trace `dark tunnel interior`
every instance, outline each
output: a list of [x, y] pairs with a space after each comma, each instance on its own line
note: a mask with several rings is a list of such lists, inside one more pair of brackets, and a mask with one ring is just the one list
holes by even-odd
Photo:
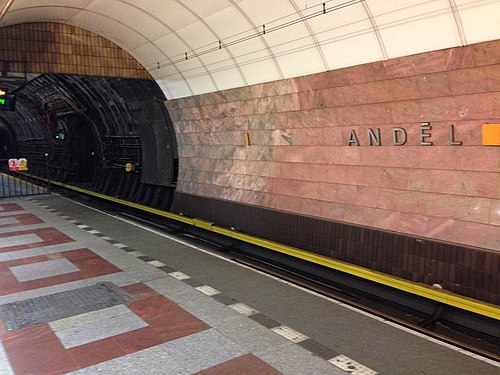
[[0, 160], [5, 160], [11, 157], [13, 151], [11, 131], [6, 125], [6, 124], [0, 122]]
[[27, 158], [30, 174], [56, 181], [74, 184], [108, 195], [163, 209], [170, 209], [176, 184], [178, 159], [175, 136], [171, 121], [164, 103], [165, 97], [155, 81], [149, 80], [55, 74], [41, 75], [16, 89], [16, 111], [0, 111], [0, 159], [3, 167], [7, 158]]

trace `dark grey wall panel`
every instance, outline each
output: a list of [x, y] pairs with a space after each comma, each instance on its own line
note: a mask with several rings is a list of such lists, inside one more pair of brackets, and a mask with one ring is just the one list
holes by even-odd
[[431, 285], [437, 282], [446, 289], [459, 294], [495, 304], [500, 304], [499, 276], [500, 260], [500, 253], [492, 251], [436, 241], [340, 222], [331, 221], [227, 201], [176, 192], [173, 205], [173, 212], [181, 212], [186, 216], [205, 219], [224, 227], [234, 227], [239, 231], [316, 253], [325, 256], [416, 282]]

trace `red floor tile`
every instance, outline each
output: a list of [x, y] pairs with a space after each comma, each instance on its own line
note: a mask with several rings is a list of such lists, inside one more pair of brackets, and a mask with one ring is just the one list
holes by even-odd
[[117, 335], [113, 337], [114, 343], [115, 345], [128, 354], [151, 347], [158, 345], [165, 342], [157, 332], [150, 327], [145, 327], [133, 331]]
[[[46, 255], [31, 257], [3, 262], [0, 262], [0, 295], [4, 295], [54, 285], [70, 282], [113, 273], [122, 271], [87, 248]], [[77, 267], [80, 271], [22, 282], [18, 281], [10, 270], [10, 267], [36, 263], [59, 258], [66, 258]]]
[[156, 294], [157, 295], [144, 298], [130, 302], [127, 305], [134, 313], [143, 319], [146, 320], [157, 317], [179, 308], [175, 303], [160, 295]]
[[15, 203], [9, 203], [7, 204], [0, 204], [0, 212], [13, 211], [22, 211], [25, 209], [19, 205]]
[[39, 247], [73, 242], [74, 240], [64, 234], [55, 228], [50, 227], [48, 228], [44, 228], [20, 231], [6, 233], [0, 234], [0, 244], [1, 244], [3, 238], [33, 234], [38, 236], [43, 240], [37, 242], [20, 245], [10, 246], [3, 247], [0, 245], [0, 253], [35, 248]]
[[[0, 337], [16, 375], [33, 374], [60, 374], [87, 367], [145, 349], [210, 328], [209, 326], [166, 298], [145, 285], [140, 283], [122, 288], [127, 292], [136, 297], [145, 296], [128, 304], [129, 308], [147, 322], [149, 326], [65, 350], [47, 324], [40, 325], [19, 330], [8, 332], [0, 320]], [[82, 251], [70, 252], [73, 261], [80, 260], [88, 255], [89, 249], [80, 249]], [[3, 262], [0, 266], [5, 268], [9, 262]], [[41, 257], [34, 257], [39, 261]]]
[[0, 270], [0, 295], [4, 295], [12, 293], [16, 291], [19, 285], [18, 281], [15, 277], [10, 270]]
[[85, 278], [87, 278], [113, 273], [119, 272], [122, 270], [102, 258], [88, 249], [78, 249], [76, 250], [61, 252], [60, 254], [71, 262], [80, 269], [81, 273], [85, 275]]
[[155, 318], [147, 319], [146, 321], [156, 332], [160, 334], [164, 342], [190, 335], [211, 328], [207, 324], [197, 318], [178, 306], [176, 309]]
[[11, 218], [11, 217], [15, 218], [18, 222], [19, 223], [6, 224], [0, 225], [0, 229], [3, 228], [7, 228], [11, 227], [27, 225], [44, 223], [44, 221], [33, 214], [31, 213], [24, 213], [26, 214], [8, 215], [0, 217], [2, 218]]
[[139, 299], [148, 297], [156, 295], [158, 295], [158, 293], [154, 290], [146, 285], [141, 283], [136, 283], [138, 284], [134, 284], [122, 287], [123, 290], [133, 297], [138, 300]]
[[234, 374], [243, 375], [281, 375], [281, 373], [257, 357], [251, 354], [248, 354], [220, 364], [205, 370], [195, 373], [197, 375], [236, 375]]
[[127, 353], [114, 342], [114, 337], [104, 339], [68, 349], [67, 351], [80, 368], [84, 368], [106, 361], [123, 356]]
[[156, 293], [156, 296], [151, 296], [127, 303], [130, 310], [147, 322], [156, 333], [160, 335], [162, 342], [168, 341], [182, 337], [205, 330], [210, 328], [207, 324], [200, 320], [165, 297]]
[[78, 367], [76, 363], [62, 345], [59, 340], [47, 324], [41, 324], [36, 326], [23, 329], [6, 334], [2, 340], [7, 356], [16, 375], [32, 375], [63, 374], [68, 372], [77, 370]]

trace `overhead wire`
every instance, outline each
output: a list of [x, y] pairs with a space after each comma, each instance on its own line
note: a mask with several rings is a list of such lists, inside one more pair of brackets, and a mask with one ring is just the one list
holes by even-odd
[[[271, 27], [262, 24], [262, 29], [249, 35], [232, 40], [231, 39], [238, 35], [244, 34], [244, 32], [226, 38], [227, 41], [219, 40], [204, 46], [198, 48], [199, 52], [195, 50], [184, 53], [178, 57], [164, 63], [158, 62], [147, 70], [156, 70], [180, 63], [187, 60], [205, 55], [213, 52], [258, 38], [269, 34], [298, 24], [334, 11], [349, 7], [362, 2], [364, 0], [350, 0], [343, 3], [327, 7], [328, 2], [324, 2], [315, 7], [320, 6], [320, 9], [305, 16], [301, 16], [298, 18], [281, 23]], [[278, 21], [289, 17], [289, 15], [273, 21], [269, 22], [268, 25]], [[212, 46], [215, 42], [216, 46]]]

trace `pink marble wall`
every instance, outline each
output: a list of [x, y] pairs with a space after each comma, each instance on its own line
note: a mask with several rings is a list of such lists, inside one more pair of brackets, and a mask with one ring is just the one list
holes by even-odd
[[[500, 251], [500, 148], [481, 146], [481, 124], [500, 122], [500, 40], [459, 48], [439, 51], [226, 91], [166, 102], [176, 130], [180, 161], [178, 190], [185, 193], [234, 201], [441, 240]], [[421, 122], [430, 122], [433, 146], [421, 146], [419, 136]], [[409, 137], [405, 146], [393, 146], [391, 129], [395, 127], [405, 128]], [[382, 146], [367, 146], [367, 128], [380, 129]], [[348, 146], [348, 139], [352, 128], [357, 132], [361, 146]], [[455, 125], [455, 139], [462, 142], [461, 146], [450, 145], [449, 125]], [[245, 145], [245, 131], [250, 135], [250, 146]]]

